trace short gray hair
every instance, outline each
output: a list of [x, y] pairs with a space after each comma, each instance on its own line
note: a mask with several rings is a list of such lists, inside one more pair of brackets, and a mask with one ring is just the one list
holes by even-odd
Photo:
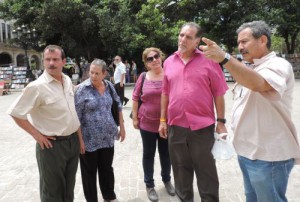
[[238, 35], [243, 29], [250, 28], [252, 32], [253, 37], [257, 39], [264, 35], [266, 36], [268, 40], [267, 44], [267, 48], [270, 49], [271, 47], [271, 30], [269, 26], [267, 25], [265, 21], [251, 21], [253, 22], [249, 22], [242, 24], [236, 31]]
[[107, 65], [105, 61], [101, 59], [96, 58], [96, 59], [93, 60], [91, 64], [92, 65], [94, 65], [102, 68], [102, 71], [103, 73], [106, 72], [107, 68]]

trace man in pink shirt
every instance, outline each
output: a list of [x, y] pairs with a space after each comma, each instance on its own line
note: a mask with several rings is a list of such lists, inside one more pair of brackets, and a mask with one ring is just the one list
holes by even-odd
[[166, 138], [168, 137], [170, 157], [173, 169], [176, 193], [182, 201], [194, 201], [193, 184], [194, 171], [196, 173], [198, 189], [202, 201], [219, 201], [219, 184], [215, 161], [211, 153], [211, 149], [214, 143], [215, 120], [214, 105], [216, 109], [217, 121], [216, 132], [221, 133], [227, 132], [225, 125], [225, 106], [224, 95], [228, 88], [220, 65], [206, 58], [197, 48], [200, 41], [201, 28], [198, 24], [191, 22], [183, 25], [178, 37], [178, 51], [169, 57], [164, 63], [164, 76], [161, 103], [161, 114], [159, 130], [160, 136]]

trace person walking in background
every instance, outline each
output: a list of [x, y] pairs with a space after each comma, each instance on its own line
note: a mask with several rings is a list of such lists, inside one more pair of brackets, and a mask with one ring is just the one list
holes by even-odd
[[83, 64], [81, 68], [82, 69], [82, 73], [81, 82], [82, 82], [89, 78], [89, 75], [90, 63], [86, 63], [88, 64]]
[[[149, 200], [154, 201], [158, 201], [158, 196], [154, 188], [155, 186], [153, 177], [154, 169], [154, 160], [156, 149], [156, 144], [158, 144], [158, 150], [160, 159], [162, 180], [168, 193], [173, 196], [175, 192], [173, 185], [171, 183], [171, 175], [170, 177], [171, 167], [168, 149], [168, 141], [165, 139], [160, 137], [158, 132], [160, 113], [160, 102], [162, 86], [163, 73], [162, 66], [163, 54], [161, 50], [157, 48], [152, 47], [144, 50], [142, 57], [144, 63], [148, 70], [148, 72], [141, 74], [136, 84], [132, 98], [133, 102], [132, 117], [133, 125], [135, 129], [140, 129], [143, 145], [143, 160], [144, 180]], [[138, 103], [141, 91], [142, 91], [142, 97], [141, 95], [142, 104], [138, 110]]]
[[133, 82], [136, 83], [137, 79], [137, 74], [138, 76], [137, 70], [137, 66], [134, 60], [132, 60], [132, 68], [133, 78]]
[[124, 102], [124, 106], [126, 105], [129, 100], [128, 98], [124, 96], [125, 84], [126, 67], [122, 61], [120, 56], [116, 55], [114, 59], [114, 63], [116, 66], [116, 68], [114, 74], [114, 80], [115, 84], [114, 86], [118, 95], [119, 95], [122, 104], [122, 106]]
[[271, 31], [268, 25], [263, 21], [255, 21], [243, 24], [237, 29], [238, 39], [238, 48], [244, 59], [252, 65], [246, 65], [223, 51], [216, 43], [204, 37], [203, 41], [206, 45], [200, 46], [206, 57], [217, 62], [222, 62], [227, 69], [237, 82], [233, 90], [234, 98], [235, 102], [232, 111], [232, 122], [231, 126], [234, 133], [233, 142], [235, 148], [238, 155], [238, 161], [243, 174], [246, 199], [247, 202], [283, 201], [288, 201], [285, 195], [288, 183], [289, 175], [296, 161], [300, 162], [300, 150], [297, 138], [297, 132], [291, 119], [292, 103], [292, 98], [294, 87], [294, 77], [292, 65], [284, 59], [276, 56], [276, 53], [270, 50], [271, 46]]
[[110, 78], [110, 82], [113, 83], [114, 83], [114, 77], [113, 79], [114, 75], [114, 68], [113, 63], [111, 63], [108, 68], [108, 73]]
[[[114, 174], [112, 165], [114, 153], [114, 141], [119, 135], [122, 142], [125, 137], [125, 132], [122, 111], [122, 105], [119, 98], [110, 82], [104, 80], [106, 73], [106, 63], [102, 60], [96, 58], [90, 65], [89, 78], [78, 86], [75, 96], [75, 103], [76, 109], [81, 125], [79, 132], [80, 134], [80, 152], [81, 150], [80, 160], [81, 172], [84, 194], [87, 201], [98, 201], [97, 196], [97, 189], [96, 180], [98, 171], [99, 179], [99, 184], [102, 195], [105, 201], [116, 201], [116, 195], [114, 191]], [[120, 126], [120, 132], [118, 128], [112, 116], [111, 110], [113, 99], [118, 102]], [[110, 90], [114, 91], [112, 93], [113, 97], [112, 98]]]
[[131, 79], [130, 80], [131, 73], [131, 69], [130, 65], [127, 60], [125, 60], [126, 72], [126, 83], [130, 83]]
[[[174, 174], [175, 188], [177, 194], [182, 201], [194, 201], [193, 185], [194, 171], [196, 175], [199, 193], [202, 201], [219, 201], [219, 184], [215, 161], [212, 155], [211, 150], [214, 143], [214, 132], [221, 133], [226, 133], [225, 121], [225, 106], [224, 95], [228, 88], [222, 71], [219, 64], [208, 59], [196, 48], [200, 42], [201, 29], [198, 24], [191, 22], [182, 25], [178, 38], [178, 51], [165, 60], [164, 65], [164, 75], [161, 100], [161, 114], [159, 130], [160, 136], [164, 138], [168, 138], [170, 157]], [[215, 121], [214, 104], [216, 109], [217, 121], [216, 130], [215, 127]]]
[[74, 89], [70, 78], [62, 73], [62, 69], [66, 62], [65, 53], [61, 47], [54, 45], [49, 45], [44, 50], [44, 57], [43, 61], [45, 70], [41, 76], [36, 80], [28, 84], [19, 97], [12, 105], [8, 112], [19, 126], [32, 136], [36, 141], [36, 155], [40, 178], [40, 198], [42, 202], [57, 201], [72, 202], [74, 198], [75, 175], [77, 171], [79, 155], [79, 140], [76, 132], [80, 125], [75, 109], [74, 98]]

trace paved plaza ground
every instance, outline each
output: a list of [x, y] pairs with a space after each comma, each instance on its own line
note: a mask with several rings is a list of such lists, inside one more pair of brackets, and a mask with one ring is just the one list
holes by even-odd
[[[6, 113], [6, 111], [12, 102], [16, 99], [20, 92], [12, 92], [10, 95], [0, 96], [0, 202], [39, 202], [39, 178], [35, 154], [35, 142], [33, 138], [17, 126], [13, 121]], [[131, 110], [132, 102], [130, 101], [124, 109], [125, 124], [127, 137], [123, 143], [116, 142], [115, 147], [114, 167], [115, 175], [115, 191], [120, 202], [141, 202], [148, 201], [143, 180], [142, 159], [142, 144], [139, 132], [133, 128], [129, 114]], [[220, 184], [220, 202], [241, 202], [245, 201], [243, 190], [242, 178], [236, 157], [229, 160], [221, 160], [217, 161], [217, 165]], [[290, 177], [287, 193], [288, 198], [290, 202], [300, 202], [300, 166], [295, 166]], [[160, 178], [160, 166], [158, 156], [156, 154], [155, 165], [155, 177], [156, 189], [159, 195], [161, 202], [178, 202], [180, 199], [168, 195]], [[292, 115], [300, 138], [300, 80], [296, 80], [296, 84], [294, 94], [293, 111]], [[75, 190], [75, 202], [84, 202], [84, 198], [80, 173], [78, 169]], [[228, 83], [230, 88], [226, 95], [226, 117], [230, 120], [230, 113], [232, 105], [232, 95], [231, 90], [234, 83]], [[194, 184], [195, 196], [195, 201], [200, 202], [200, 199], [195, 180]], [[133, 86], [126, 88], [125, 94], [129, 99], [132, 94]], [[102, 201], [101, 193], [99, 193], [99, 201]], [[230, 131], [229, 124], [226, 128]]]

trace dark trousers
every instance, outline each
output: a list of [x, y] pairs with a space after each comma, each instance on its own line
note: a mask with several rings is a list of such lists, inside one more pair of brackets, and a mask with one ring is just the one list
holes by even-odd
[[101, 192], [104, 200], [112, 200], [116, 199], [116, 195], [114, 191], [114, 174], [112, 165], [113, 161], [114, 151], [114, 147], [110, 148], [105, 148], [99, 149], [93, 152], [87, 152], [80, 156], [80, 160], [81, 172], [84, 194], [87, 202], [98, 202], [97, 195], [97, 187], [96, 183], [97, 179], [97, 172], [98, 170], [99, 183]]
[[169, 141], [169, 151], [174, 175], [175, 189], [177, 194], [182, 201], [189, 202], [194, 201], [193, 185], [194, 171], [197, 178], [197, 184], [201, 199], [202, 202], [214, 202], [219, 201], [219, 184], [215, 161], [211, 152], [212, 147], [214, 143], [214, 125], [210, 126], [199, 130], [193, 131], [188, 128], [184, 128], [177, 126], [170, 126], [168, 139]]
[[144, 181], [147, 187], [150, 188], [155, 186], [154, 183], [153, 175], [154, 171], [154, 160], [156, 149], [156, 141], [158, 144], [158, 149], [161, 167], [161, 174], [162, 180], [164, 183], [169, 182], [171, 178], [170, 174], [171, 170], [171, 166], [168, 149], [168, 140], [164, 139], [159, 136], [159, 133], [155, 133], [147, 131], [141, 129], [140, 131], [142, 139], [143, 145], [143, 161], [144, 177]]
[[74, 198], [74, 193], [75, 179], [78, 166], [79, 152], [79, 142], [78, 137], [75, 133], [70, 139], [64, 140], [59, 140], [51, 141], [53, 148], [47, 149], [46, 148], [42, 150], [38, 142], [36, 145], [36, 156], [39, 170], [40, 178], [40, 194], [41, 202], [73, 202]]
[[116, 92], [120, 98], [122, 104], [123, 106], [124, 101], [127, 102], [130, 100], [126, 97], [124, 95], [125, 86], [123, 84], [123, 87], [120, 86], [120, 83], [117, 83], [114, 85]]

